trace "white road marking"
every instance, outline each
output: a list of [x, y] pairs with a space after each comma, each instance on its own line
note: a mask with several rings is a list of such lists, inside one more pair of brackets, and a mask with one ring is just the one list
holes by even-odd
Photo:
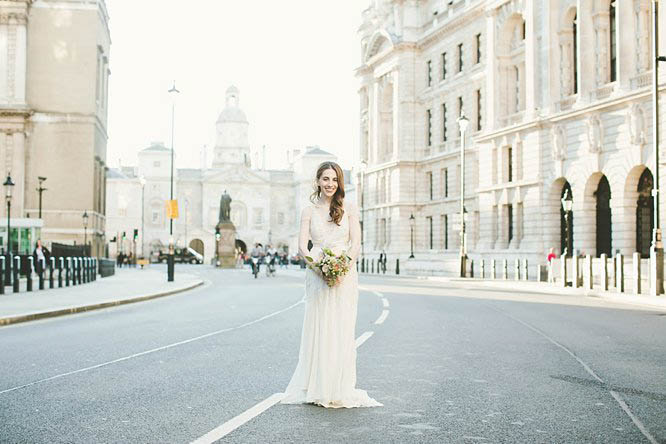
[[[281, 401], [284, 397], [284, 393], [275, 393], [269, 397], [237, 416], [192, 442], [192, 444], [209, 444], [219, 440], [243, 425]], [[356, 339], [356, 348], [360, 347], [363, 343], [373, 335], [373, 331], [364, 332], [364, 333]]]
[[[491, 308], [520, 323], [547, 339], [551, 343], [560, 348], [573, 357], [576, 361], [580, 363], [585, 370], [595, 379], [602, 384], [605, 384], [604, 380], [599, 377], [585, 362], [565, 346], [561, 344], [537, 328], [521, 320], [514, 317], [500, 309], [493, 307]], [[644, 425], [631, 411], [628, 406], [620, 396], [618, 393], [611, 389], [609, 389], [611, 395], [630, 418], [651, 444], [659, 444]]]
[[374, 323], [378, 325], [381, 324], [385, 321], [389, 314], [389, 310], [383, 310], [380, 316]]
[[304, 298], [290, 306], [257, 319], [237, 326], [223, 329], [192, 338], [156, 348], [131, 355], [103, 363], [50, 377], [19, 386], [0, 391], [0, 395], [38, 384], [45, 382], [103, 367], [145, 355], [175, 347], [220, 334], [232, 331], [246, 327], [283, 313], [305, 302]]
[[386, 298], [382, 298], [382, 302], [384, 307], [387, 308], [389, 307], [389, 302]]
[[280, 402], [284, 398], [284, 393], [276, 393], [257, 404], [253, 407], [223, 424], [205, 435], [192, 442], [192, 444], [207, 444], [212, 443], [222, 438], [249, 421], [262, 413], [274, 405]]
[[[237, 416], [218, 427], [205, 435], [192, 442], [192, 444], [209, 444], [218, 440], [227, 435], [281, 401], [285, 393], [275, 393], [269, 397]], [[354, 341], [357, 349], [375, 333], [372, 331], [366, 331]], [[385, 320], [388, 315], [388, 311], [384, 310], [376, 323], [380, 324]], [[385, 301], [385, 308], [388, 303], [380, 292], [373, 292]]]
[[356, 348], [360, 347], [365, 341], [371, 337], [374, 333], [373, 331], [370, 331], [363, 333], [361, 336], [356, 339]]

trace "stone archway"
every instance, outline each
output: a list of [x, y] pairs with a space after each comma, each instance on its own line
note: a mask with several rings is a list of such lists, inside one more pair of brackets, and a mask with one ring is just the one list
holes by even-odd
[[[573, 250], [574, 238], [574, 226], [573, 222], [574, 216], [572, 210], [568, 216], [568, 225], [567, 222], [567, 218], [565, 218], [565, 213], [560, 200], [559, 210], [560, 208], [560, 251], [562, 255], [566, 251], [568, 257], [572, 256], [574, 249]], [[566, 193], [573, 199], [573, 196], [571, 186], [567, 180], [562, 186], [560, 199], [564, 198]], [[567, 235], [568, 237], [568, 243], [567, 240]]]
[[652, 194], [654, 183], [653, 175], [649, 169], [645, 168], [639, 179], [637, 189], [638, 196], [636, 203], [636, 251], [641, 254], [642, 259], [650, 257], [650, 248], [652, 240], [652, 234], [654, 226], [654, 198]]
[[202, 240], [200, 239], [192, 239], [189, 243], [189, 247], [193, 249], [203, 256], [204, 254], [204, 244]]
[[605, 253], [609, 258], [612, 254], [612, 233], [611, 210], [610, 204], [611, 196], [610, 186], [607, 178], [604, 174], [599, 181], [597, 189], [594, 193], [596, 204], [596, 256], [599, 257]]

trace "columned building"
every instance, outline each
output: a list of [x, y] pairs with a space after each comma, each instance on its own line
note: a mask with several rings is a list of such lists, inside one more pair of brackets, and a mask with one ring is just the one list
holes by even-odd
[[[47, 244], [51, 241], [83, 244], [85, 235], [94, 255], [102, 255], [105, 216], [104, 211], [107, 128], [107, 94], [110, 40], [105, 0], [14, 0], [0, 2], [0, 164], [3, 180], [10, 174], [15, 184], [11, 204], [12, 249], [23, 254], [31, 252], [38, 236]], [[7, 249], [6, 222], [0, 230], [2, 248]], [[42, 203], [40, 209], [39, 177], [44, 177]], [[85, 211], [89, 215], [87, 231], [84, 227], [82, 216]], [[7, 207], [2, 204], [1, 217], [6, 221]]]
[[[468, 120], [465, 157], [466, 248], [471, 258], [524, 259], [543, 264], [550, 247], [563, 252], [567, 238], [561, 200], [567, 190], [573, 198], [568, 251], [594, 255], [639, 252], [647, 258], [652, 237], [654, 172], [651, 91], [651, 3], [639, 0], [616, 1], [432, 0], [374, 0], [365, 12], [359, 33], [362, 59], [358, 69], [361, 124], [361, 171], [356, 179], [362, 196], [365, 256], [387, 251], [390, 263], [395, 258], [407, 259], [411, 249], [410, 216], [414, 216], [414, 259], [400, 263], [403, 270], [422, 273], [450, 273], [457, 270], [460, 242], [461, 139], [457, 120], [463, 110]], [[660, 34], [660, 47], [666, 48], [665, 33]], [[666, 29], [665, 15], [660, 13], [661, 28]]]
[[[232, 197], [230, 217], [237, 230], [237, 246], [244, 251], [249, 251], [255, 243], [268, 244], [292, 254], [297, 252], [301, 208], [308, 203], [317, 166], [324, 161], [336, 161], [336, 156], [316, 146], [291, 150], [288, 169], [267, 169], [265, 162], [252, 155], [248, 137], [250, 125], [241, 107], [239, 90], [232, 86], [226, 90], [226, 103], [215, 124], [216, 136], [211, 165], [207, 162], [204, 150], [199, 168], [174, 168], [174, 194], [179, 204], [179, 218], [174, 220], [174, 241], [177, 248], [190, 247], [203, 255], [208, 264], [215, 256], [215, 227], [219, 220], [220, 198], [225, 191]], [[157, 141], [139, 152], [139, 167], [122, 167], [108, 171], [107, 239], [116, 238], [119, 242], [109, 244], [111, 257], [120, 252], [135, 252], [140, 256], [151, 256], [154, 260], [159, 250], [166, 251], [169, 239], [169, 220], [166, 216], [165, 205], [169, 195], [171, 150]], [[135, 246], [132, 237], [135, 228], [139, 230], [139, 238]], [[347, 179], [352, 176], [346, 171]]]

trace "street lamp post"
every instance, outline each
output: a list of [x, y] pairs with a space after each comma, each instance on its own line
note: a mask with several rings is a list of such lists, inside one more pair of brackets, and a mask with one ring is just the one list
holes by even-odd
[[469, 121], [464, 114], [462, 109], [460, 116], [457, 120], [459, 125], [461, 137], [461, 148], [460, 157], [461, 161], [460, 174], [461, 183], [460, 198], [460, 232], [460, 277], [466, 277], [466, 257], [465, 232], [466, 228], [465, 219], [464, 194], [465, 194], [465, 136]]
[[141, 198], [141, 249], [142, 257], [145, 258], [144, 230], [145, 230], [144, 218], [145, 206], [145, 190], [146, 180], [144, 176], [141, 176], [139, 180], [140, 180], [141, 190], [142, 191]]
[[39, 192], [39, 217], [41, 220], [42, 216], [42, 193], [48, 189], [44, 188], [43, 187], [43, 182], [47, 179], [46, 177], [38, 176], [39, 183], [39, 187], [35, 190]]
[[565, 258], [572, 252], [569, 251], [570, 237], [569, 223], [570, 213], [572, 209], [572, 197], [567, 189], [565, 193], [561, 199], [562, 208], [564, 212], [565, 224], [565, 247], [562, 253], [562, 257]]
[[652, 192], [654, 209], [654, 225], [651, 249], [651, 261], [650, 286], [652, 295], [659, 295], [664, 293], [664, 254], [660, 224], [659, 167], [659, 114], [658, 91], [658, 66], [660, 61], [666, 61], [666, 57], [660, 57], [658, 51], [658, 0], [653, 0], [652, 4], [653, 10], [653, 18], [652, 22], [653, 34], [652, 38], [653, 42], [653, 86], [652, 90], [653, 112], [653, 152], [655, 169], [654, 180], [654, 187]]
[[[173, 191], [174, 185], [173, 181], [174, 179], [173, 175], [174, 169], [174, 138], [175, 116], [175, 96], [181, 92], [176, 88], [174, 80], [173, 86], [168, 91], [173, 98], [172, 103], [171, 142], [171, 154], [170, 177], [170, 199], [173, 203], [174, 194]], [[170, 226], [169, 231], [170, 235], [169, 240], [169, 249], [167, 266], [168, 282], [172, 282], [174, 279], [174, 255], [175, 251], [173, 235], [173, 218], [170, 218]]]
[[364, 258], [365, 260], [364, 250], [365, 238], [364, 233], [365, 229], [364, 218], [364, 196], [365, 192], [364, 187], [364, 183], [365, 171], [368, 165], [366, 161], [362, 159], [361, 164], [361, 175], [360, 188], [361, 220], [361, 272], [365, 272], [365, 265]]
[[415, 218], [413, 214], [414, 213], [411, 213], [409, 218], [409, 222], [411, 235], [410, 237], [411, 241], [410, 254], [409, 258], [412, 259], [414, 258], [414, 234]]
[[87, 229], [89, 217], [86, 210], [84, 210], [84, 212], [82, 216], [83, 221], [84, 233], [84, 252], [87, 245]]
[[9, 173], [4, 184], [6, 196], [7, 210], [7, 271], [6, 280], [7, 284], [11, 284], [12, 275], [9, 271], [13, 266], [11, 247], [10, 222], [12, 191], [13, 186], [15, 185], [12, 180]]

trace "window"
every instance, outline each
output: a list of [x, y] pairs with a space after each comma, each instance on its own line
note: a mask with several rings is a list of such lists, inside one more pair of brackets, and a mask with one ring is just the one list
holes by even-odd
[[513, 238], [513, 208], [511, 204], [507, 205], [508, 228], [508, 242], [510, 243]]
[[476, 64], [480, 63], [481, 59], [481, 34], [479, 33], [480, 34], [476, 34], [476, 57], [475, 62]]
[[259, 225], [263, 223], [263, 209], [261, 208], [255, 208], [253, 209], [254, 215], [254, 223], [255, 225]]
[[429, 199], [432, 200], [433, 200], [433, 176], [432, 172], [427, 172], [426, 175], [427, 184], [429, 188]]
[[523, 19], [521, 31], [521, 39], [524, 40], [525, 40], [526, 32], [526, 23]]
[[447, 114], [446, 104], [442, 104], [442, 141], [447, 141], [447, 119], [446, 112]]
[[429, 61], [427, 61], [427, 86], [431, 86], [432, 84], [432, 63], [429, 59]]
[[280, 225], [284, 224], [284, 213], [282, 212], [278, 212], [277, 215], [277, 223]]
[[152, 210], [152, 216], [151, 220], [153, 224], [157, 224], [159, 221], [159, 211], [157, 210]]
[[119, 208], [118, 211], [118, 216], [121, 217], [125, 217], [127, 214], [127, 209], [125, 208]]
[[514, 70], [515, 90], [515, 108], [514, 112], [518, 112], [521, 108], [520, 103], [520, 89], [521, 85], [520, 72], [518, 66], [514, 66]]
[[477, 131], [480, 131], [482, 128], [482, 116], [481, 95], [481, 90], [477, 88], [476, 93], [477, 117]]
[[610, 4], [609, 16], [610, 40], [610, 81], [612, 82], [617, 80], [617, 71], [616, 67], [617, 59], [616, 34], [616, 16], [615, 1], [611, 1]]
[[446, 67], [446, 52], [445, 52], [441, 54], [441, 64], [442, 68], [441, 75], [441, 79], [444, 80], [446, 79], [447, 70]]
[[510, 145], [507, 149], [507, 168], [508, 182], [512, 182], [513, 178], [513, 155], [512, 157], [513, 152], [512, 148]]
[[160, 161], [154, 161], [153, 163], [153, 167], [159, 168], [160, 166]]
[[458, 97], [458, 102], [457, 100], [458, 106], [457, 115], [460, 116], [461, 116], [463, 109], [463, 101], [462, 97]]
[[577, 13], [573, 20], [573, 75], [574, 89], [573, 93], [576, 94], [578, 93], [577, 70]]
[[461, 43], [459, 44], [458, 45], [458, 71], [459, 73], [462, 72], [463, 68], [463, 44]]
[[449, 216], [448, 214], [444, 214], [443, 216], [442, 214], [442, 236], [443, 248], [446, 250], [450, 249], [449, 248]]
[[431, 109], [427, 110], [427, 146], [431, 146], [432, 144], [432, 114]]
[[448, 180], [448, 168], [445, 168], [443, 171], [444, 195], [444, 197], [448, 197], [449, 193]]
[[432, 216], [427, 216], [426, 219], [427, 219], [428, 233], [428, 240], [429, 249], [433, 249], [434, 248], [433, 241], [433, 220]]

